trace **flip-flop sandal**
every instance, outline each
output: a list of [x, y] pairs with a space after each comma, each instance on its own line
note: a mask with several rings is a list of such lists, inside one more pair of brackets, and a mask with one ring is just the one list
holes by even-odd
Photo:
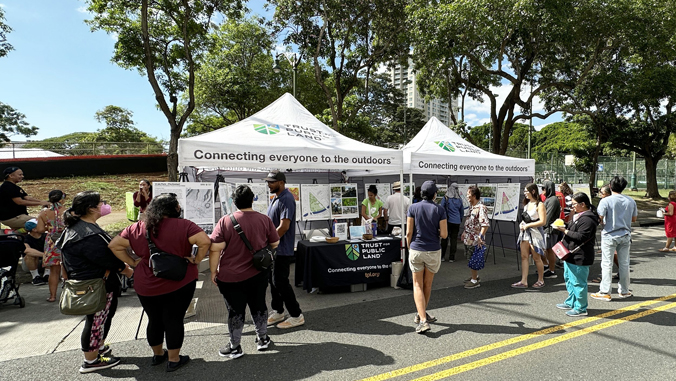
[[532, 288], [534, 288], [538, 289], [544, 287], [545, 283], [541, 281], [538, 281], [532, 285]]
[[602, 279], [600, 276], [597, 277], [589, 281], [591, 283], [601, 283]]
[[672, 250], [670, 248], [666, 248], [667, 247], [658, 250], [661, 252], [668, 252]]
[[51, 297], [47, 299], [46, 300], [46, 301], [51, 302], [55, 302], [56, 300], [56, 298], [51, 298]]
[[512, 289], [513, 288], [523, 289], [528, 288], [528, 285], [524, 284], [520, 281], [511, 285]]

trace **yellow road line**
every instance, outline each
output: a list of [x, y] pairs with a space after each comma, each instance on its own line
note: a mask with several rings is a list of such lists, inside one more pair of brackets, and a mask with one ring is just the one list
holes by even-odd
[[360, 381], [381, 381], [404, 375], [464, 358], [531, 339], [544, 335], [560, 331], [564, 329], [589, 323], [604, 318], [609, 317], [639, 308], [671, 299], [676, 298], [676, 293], [670, 295], [646, 301], [622, 308], [604, 313], [596, 316], [578, 320], [548, 328], [528, 334], [468, 350], [455, 354], [437, 359], [406, 367], [396, 370], [363, 379]]
[[676, 308], [676, 303], [671, 303], [666, 305], [658, 307], [614, 320], [596, 325], [573, 332], [515, 349], [492, 356], [463, 365], [413, 380], [415, 381], [434, 381], [491, 364], [500, 361], [568, 340], [594, 332], [646, 316], [669, 309]]

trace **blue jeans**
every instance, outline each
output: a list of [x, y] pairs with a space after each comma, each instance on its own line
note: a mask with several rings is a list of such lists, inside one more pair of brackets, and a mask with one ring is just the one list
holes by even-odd
[[625, 294], [629, 292], [630, 277], [629, 272], [631, 237], [629, 233], [625, 235], [617, 237], [606, 235], [602, 235], [601, 245], [602, 253], [601, 267], [602, 271], [602, 280], [600, 284], [600, 292], [610, 294], [612, 290], [612, 270], [614, 253], [617, 251], [619, 272], [618, 293]]
[[587, 281], [589, 273], [589, 266], [580, 266], [572, 264], [568, 262], [564, 262], [564, 277], [566, 288], [568, 292], [568, 297], [564, 303], [575, 310], [586, 313], [588, 304], [588, 285]]

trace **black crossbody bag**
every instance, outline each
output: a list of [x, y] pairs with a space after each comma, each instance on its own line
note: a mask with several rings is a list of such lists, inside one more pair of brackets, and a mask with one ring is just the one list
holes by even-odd
[[183, 280], [187, 272], [188, 262], [186, 258], [159, 250], [152, 241], [151, 236], [148, 230], [146, 230], [146, 239], [147, 239], [150, 252], [149, 265], [152, 269], [154, 276], [165, 279], [175, 281], [179, 281]]
[[276, 251], [269, 244], [265, 247], [257, 251], [254, 250], [250, 242], [247, 238], [233, 214], [230, 214], [230, 218], [232, 222], [234, 228], [253, 256], [253, 264], [256, 269], [260, 271], [264, 271], [269, 269], [272, 265], [274, 261], [276, 255]]

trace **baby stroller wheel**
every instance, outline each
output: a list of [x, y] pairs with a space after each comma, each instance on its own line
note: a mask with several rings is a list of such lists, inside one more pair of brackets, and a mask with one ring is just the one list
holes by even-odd
[[19, 308], [24, 308], [25, 306], [25, 299], [22, 297], [18, 297], [17, 299], [16, 297], [14, 304], [19, 306]]

